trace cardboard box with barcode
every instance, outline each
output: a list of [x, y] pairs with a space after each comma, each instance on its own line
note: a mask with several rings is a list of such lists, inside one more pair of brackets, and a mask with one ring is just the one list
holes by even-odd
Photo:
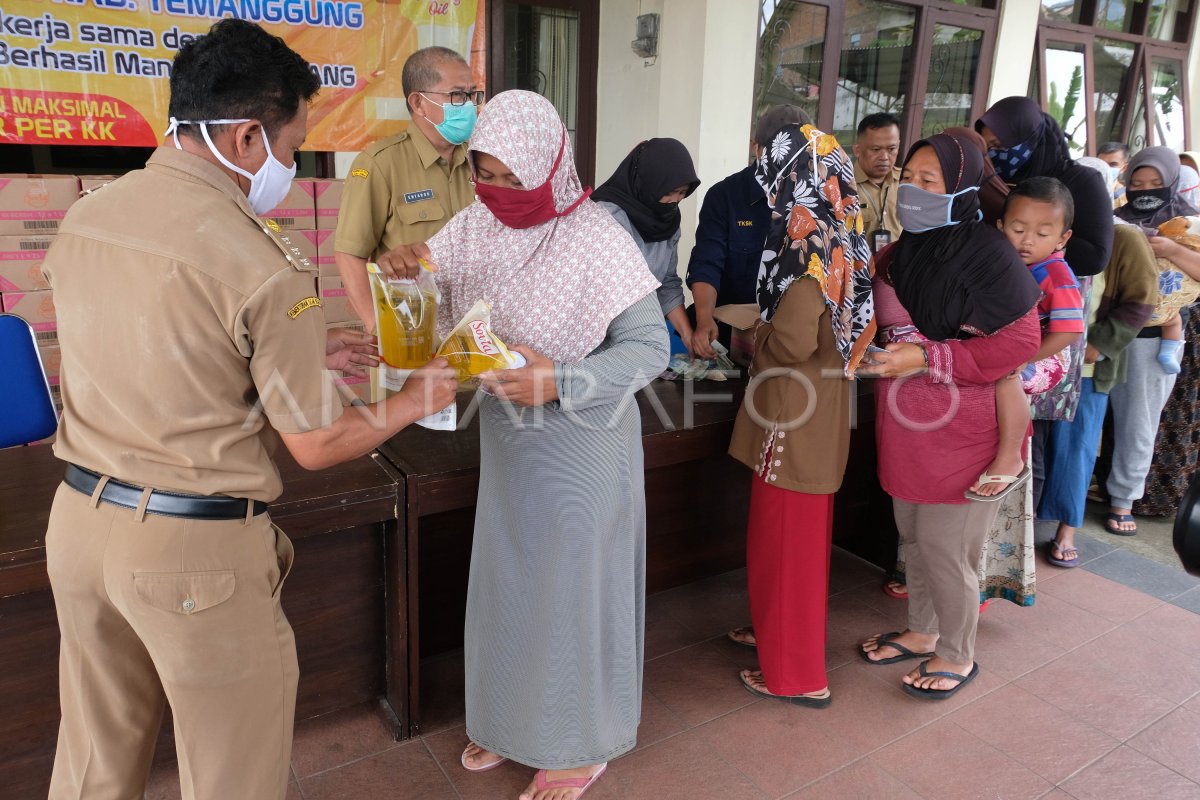
[[319, 179], [314, 181], [314, 192], [316, 207], [317, 229], [331, 231], [336, 229], [338, 216], [345, 181], [329, 179]]
[[51, 291], [32, 291], [30, 292], [11, 292], [0, 295], [0, 306], [4, 311], [21, 317], [29, 323], [33, 330], [39, 346], [58, 345], [56, 314]]
[[729, 304], [715, 308], [712, 316], [718, 321], [729, 325], [732, 329], [729, 358], [740, 366], [749, 366], [754, 354], [755, 346], [754, 326], [760, 318], [760, 311], [757, 304]]
[[69, 207], [79, 198], [79, 180], [76, 176], [64, 175], [40, 175], [0, 174], [0, 235], [55, 234]]
[[262, 218], [272, 220], [282, 228], [299, 230], [304, 229], [310, 230], [316, 228], [316, 213], [313, 195], [313, 180], [293, 180], [288, 194], [278, 207], [263, 215]]
[[318, 269], [319, 277], [340, 277], [333, 256], [333, 248], [334, 230], [300, 230], [298, 231], [287, 231], [286, 234], [296, 239], [304, 239], [303, 246], [309, 259]]
[[336, 277], [320, 277], [317, 282], [319, 295], [326, 323], [356, 323], [360, 321], [351, 304], [347, 292], [342, 283], [341, 279]]
[[46, 290], [50, 288], [41, 268], [47, 250], [54, 240], [54, 236], [40, 235], [15, 235], [11, 236], [0, 236], [0, 292]]

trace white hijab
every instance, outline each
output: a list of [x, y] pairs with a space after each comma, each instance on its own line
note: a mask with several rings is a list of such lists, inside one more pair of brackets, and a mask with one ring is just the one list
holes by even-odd
[[[577, 362], [602, 343], [612, 319], [659, 286], [632, 238], [607, 213], [589, 199], [569, 214], [523, 230], [506, 227], [478, 200], [456, 215], [429, 243], [444, 301], [439, 310], [439, 333], [443, 336], [478, 299], [492, 304], [492, 328], [508, 346], [526, 345], [558, 362]], [[483, 108], [469, 146], [472, 151], [486, 152], [506, 165], [528, 190], [546, 182], [562, 146], [562, 159], [552, 179], [555, 206], [560, 212], [575, 203], [583, 193], [563, 124], [552, 104], [537, 93], [515, 90], [499, 93]]]

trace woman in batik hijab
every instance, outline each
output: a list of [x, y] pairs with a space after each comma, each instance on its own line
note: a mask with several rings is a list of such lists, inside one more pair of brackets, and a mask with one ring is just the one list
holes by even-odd
[[753, 627], [730, 632], [733, 641], [758, 647], [759, 670], [741, 670], [740, 680], [751, 693], [818, 709], [832, 703], [825, 668], [826, 611], [834, 493], [839, 489], [846, 466], [850, 434], [850, 383], [844, 378], [860, 363], [875, 331], [869, 270], [870, 250], [862, 229], [852, 165], [834, 138], [806, 125], [784, 127], [762, 154], [755, 172], [772, 210], [757, 291], [762, 322], [758, 327], [750, 383], [736, 420], [730, 454], [753, 470], [747, 537], [747, 578]]
[[667, 367], [668, 339], [654, 292], [658, 284], [632, 240], [608, 214], [589, 200], [578, 179], [565, 127], [550, 102], [533, 92], [507, 91], [494, 97], [481, 113], [470, 144], [478, 201], [459, 213], [429, 243], [443, 297], [438, 326], [443, 334], [480, 298], [491, 302], [494, 331], [527, 359], [526, 367], [485, 376], [480, 412], [480, 480], [465, 621], [466, 727], [470, 743], [461, 760], [470, 771], [490, 770], [507, 760], [538, 769], [521, 800], [578, 796], [604, 772], [607, 761], [634, 748], [641, 705], [644, 612], [645, 510], [640, 414], [629, 398]]

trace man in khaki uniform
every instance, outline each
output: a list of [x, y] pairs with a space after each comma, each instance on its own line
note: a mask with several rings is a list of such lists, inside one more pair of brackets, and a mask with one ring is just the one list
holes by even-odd
[[891, 114], [882, 112], [865, 116], [858, 125], [856, 142], [854, 146], [855, 179], [859, 192], [865, 234], [874, 253], [899, 237], [903, 230], [896, 213], [896, 201], [901, 171], [898, 165], [900, 138], [899, 118]]
[[469, 65], [453, 50], [433, 46], [416, 51], [405, 63], [401, 80], [411, 118], [407, 131], [373, 144], [356, 157], [345, 183], [335, 240], [335, 259], [352, 304], [369, 330], [374, 328], [374, 311], [366, 268], [367, 260], [376, 260], [386, 273], [394, 277], [415, 254], [428, 255], [423, 243], [437, 233], [453, 215], [474, 201], [466, 145], [474, 126], [476, 106], [483, 101], [483, 93], [477, 90]]
[[[298, 671], [293, 633], [280, 605], [280, 589], [291, 564], [292, 546], [265, 511], [283, 487], [269, 453], [279, 437], [301, 465], [313, 470], [361, 455], [408, 423], [444, 406], [455, 394], [452, 373], [435, 363], [372, 415], [344, 412], [326, 372], [328, 345], [340, 367], [348, 362], [343, 337], [328, 343], [311, 267], [291, 254], [257, 217], [285, 196], [294, 171], [293, 154], [304, 138], [308, 102], [320, 85], [304, 61], [277, 38], [248, 22], [226, 19], [176, 55], [171, 81], [171, 134], [145, 166], [74, 204], [44, 262], [59, 314], [64, 412], [54, 452], [69, 465], [55, 497], [46, 539], [48, 569], [61, 631], [60, 680], [62, 719], [49, 796], [51, 800], [118, 800], [143, 796], [165, 700], [172, 708], [184, 800], [282, 800], [286, 794]], [[371, 349], [364, 335], [349, 350]]]

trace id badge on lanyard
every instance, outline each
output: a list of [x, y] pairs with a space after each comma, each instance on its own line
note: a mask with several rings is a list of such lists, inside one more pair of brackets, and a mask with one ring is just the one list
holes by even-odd
[[892, 242], [892, 233], [885, 228], [880, 228], [870, 233], [870, 244], [873, 255], [876, 254], [885, 247]]

